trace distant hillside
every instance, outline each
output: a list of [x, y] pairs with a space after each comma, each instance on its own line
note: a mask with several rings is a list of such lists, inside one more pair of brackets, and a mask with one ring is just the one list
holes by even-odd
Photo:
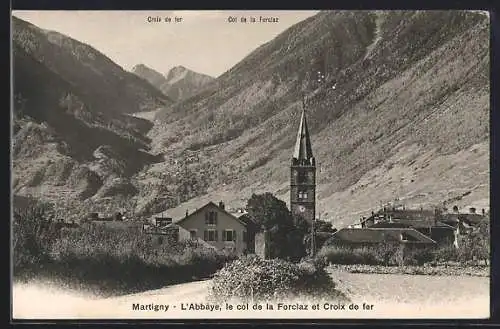
[[154, 86], [158, 89], [161, 90], [161, 86], [167, 82], [166, 78], [160, 73], [150, 68], [143, 64], [137, 64], [139, 65], [135, 65], [132, 69], [132, 73], [144, 79]]
[[[257, 49], [195, 96], [160, 111], [156, 118], [162, 122], [150, 131], [154, 149], [165, 151], [173, 163], [195, 158], [193, 165], [185, 165], [195, 171], [198, 189], [189, 189], [189, 200], [169, 212], [173, 215], [182, 215], [186, 208], [196, 208], [209, 199], [224, 199], [228, 205], [241, 206], [253, 192], [271, 191], [288, 202], [289, 163], [299, 120], [302, 90], [308, 94], [308, 119], [312, 135], [313, 148], [318, 164], [318, 210], [322, 218], [332, 220], [337, 227], [347, 223], [389, 201], [415, 206], [437, 204], [477, 204], [479, 208], [489, 205], [489, 20], [484, 14], [461, 11], [400, 11], [380, 12], [358, 11], [331, 11], [320, 13], [295, 25]], [[179, 170], [166, 161], [141, 174], [151, 187], [163, 181], [156, 174]], [[315, 84], [316, 71], [324, 72], [325, 82], [320, 85]]]
[[112, 184], [116, 178], [127, 179], [147, 164], [157, 162], [159, 158], [148, 153], [150, 140], [145, 134], [153, 127], [149, 121], [132, 117], [124, 114], [156, 109], [171, 103], [169, 99], [145, 81], [125, 71], [93, 48], [58, 33], [44, 30], [14, 17], [13, 22], [14, 92], [14, 138], [13, 142], [14, 192], [21, 196], [33, 196], [52, 201], [85, 200]]
[[170, 98], [175, 101], [180, 101], [188, 98], [198, 93], [210, 82], [214, 80], [214, 78], [204, 74], [198, 73], [181, 66], [177, 66], [173, 68], [164, 76], [156, 71], [142, 64], [134, 66], [132, 70], [133, 73], [146, 80], [161, 91]]
[[[45, 31], [14, 18], [14, 192], [18, 195], [40, 197], [62, 203], [61, 208], [100, 211], [127, 210], [146, 215], [166, 210], [168, 215], [177, 218], [209, 201], [224, 200], [227, 208], [244, 206], [251, 193], [271, 192], [289, 202], [289, 163], [298, 127], [303, 93], [307, 94], [307, 116], [318, 169], [317, 214], [338, 228], [358, 219], [388, 202], [405, 204], [407, 208], [436, 205], [489, 208], [489, 73], [489, 18], [481, 13], [461, 11], [325, 11], [298, 23], [254, 51], [223, 75], [215, 79], [204, 78], [184, 68], [174, 68], [165, 77], [144, 66], [135, 66], [135, 74], [127, 73], [93, 48], [57, 33]], [[318, 71], [325, 77], [319, 84], [316, 79]], [[170, 86], [165, 90], [154, 83]]]

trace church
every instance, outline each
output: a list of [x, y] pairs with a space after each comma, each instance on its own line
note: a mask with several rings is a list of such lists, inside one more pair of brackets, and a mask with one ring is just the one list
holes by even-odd
[[[254, 253], [268, 259], [270, 243], [269, 242], [270, 236], [268, 231], [260, 231], [254, 222], [248, 217], [246, 212], [232, 212], [225, 208], [224, 204], [221, 200], [218, 205], [213, 202], [209, 202], [191, 213], [186, 212], [185, 216], [174, 222], [171, 218], [156, 217], [154, 223], [146, 224], [143, 228], [144, 232], [156, 235], [159, 244], [163, 243], [164, 235], [168, 235], [170, 231], [174, 232], [174, 239], [181, 240], [196, 240], [208, 247], [220, 250], [227, 250], [237, 254]], [[311, 225], [314, 225], [316, 212], [316, 165], [312, 150], [306, 115], [306, 109], [304, 105], [303, 107], [290, 166], [290, 208], [293, 220], [296, 225], [301, 218]], [[314, 240], [311, 241], [314, 247]]]
[[[302, 111], [295, 144], [291, 160], [290, 171], [290, 209], [295, 225], [301, 218], [314, 227], [316, 211], [316, 165], [312, 150], [311, 142], [307, 123], [305, 103]], [[268, 232], [258, 232], [255, 236], [255, 253], [263, 258], [268, 258], [270, 253], [269, 246], [269, 241], [270, 237]], [[312, 236], [313, 254], [315, 249], [314, 233]]]
[[316, 168], [315, 159], [313, 155], [311, 143], [307, 123], [305, 107], [304, 105], [302, 112], [293, 154], [291, 161], [290, 194], [290, 209], [295, 222], [301, 217], [311, 224], [315, 219], [316, 205]]

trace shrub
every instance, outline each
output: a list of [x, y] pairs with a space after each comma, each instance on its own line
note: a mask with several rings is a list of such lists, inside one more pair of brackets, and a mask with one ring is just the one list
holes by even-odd
[[418, 249], [410, 250], [405, 256], [405, 257], [404, 261], [405, 265], [423, 265], [427, 263], [431, 262], [435, 260], [435, 255], [434, 250], [433, 250], [429, 248], [421, 248], [423, 249]]
[[384, 259], [386, 255], [382, 250], [375, 251], [367, 247], [361, 247], [355, 248], [344, 246], [339, 246], [332, 245], [323, 247], [318, 253], [316, 258], [325, 259], [330, 263], [347, 265], [354, 264], [359, 264], [376, 265], [388, 262]]
[[357, 264], [372, 265], [398, 266], [403, 265], [421, 265], [434, 259], [434, 253], [429, 249], [421, 249], [405, 248], [399, 244], [386, 243], [378, 245], [353, 247], [354, 246], [332, 245], [323, 247], [317, 254], [317, 259], [323, 259], [330, 263], [336, 264], [349, 265]]
[[51, 215], [51, 207], [47, 204], [41, 203], [37, 203], [22, 209], [15, 209], [12, 223], [13, 227], [13, 259], [14, 275], [20, 272], [30, 272], [37, 269], [47, 260], [50, 241], [54, 238], [53, 224], [48, 221]]
[[234, 300], [259, 302], [264, 301], [283, 300], [289, 298], [299, 297], [341, 299], [346, 299], [341, 293], [335, 290], [335, 284], [323, 268], [312, 262], [304, 262], [297, 264], [291, 263], [280, 259], [264, 260], [254, 255], [249, 255], [236, 260], [228, 264], [215, 274], [209, 294], [211, 300], [218, 302]]
[[233, 255], [206, 248], [192, 241], [180, 242], [165, 240], [165, 244], [157, 245], [153, 236], [144, 234], [139, 227], [111, 228], [104, 225], [84, 225], [76, 229], [64, 230], [53, 232], [44, 226], [46, 214], [40, 210], [17, 214], [14, 221], [14, 251], [15, 279], [23, 279], [44, 276], [72, 285], [91, 287], [105, 294], [126, 293], [157, 288], [173, 283], [189, 281], [195, 278], [207, 277], [223, 267], [226, 262], [234, 259]]
[[248, 216], [257, 224], [257, 229], [263, 228], [268, 230], [270, 234], [270, 244], [269, 248], [271, 252], [270, 257], [295, 261], [299, 261], [305, 255], [306, 251], [304, 244], [304, 237], [307, 232], [308, 224], [301, 218], [296, 226], [295, 224], [292, 215], [285, 203], [277, 198], [271, 193], [267, 193], [261, 194], [253, 194], [247, 202], [246, 208], [248, 212]]
[[432, 261], [437, 262], [454, 262], [459, 261], [459, 258], [460, 250], [455, 247], [456, 246], [450, 245], [443, 245], [441, 246], [440, 246], [436, 249], [431, 251]]

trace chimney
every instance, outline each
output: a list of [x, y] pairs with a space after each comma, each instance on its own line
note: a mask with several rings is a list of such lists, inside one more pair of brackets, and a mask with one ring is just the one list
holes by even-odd
[[486, 209], [482, 208], [482, 215], [485, 216], [485, 210]]
[[185, 217], [188, 217], [188, 213], [189, 215], [187, 208], [186, 210]]
[[219, 203], [219, 208], [223, 209], [224, 211], [225, 207], [225, 206], [223, 202], [221, 200]]

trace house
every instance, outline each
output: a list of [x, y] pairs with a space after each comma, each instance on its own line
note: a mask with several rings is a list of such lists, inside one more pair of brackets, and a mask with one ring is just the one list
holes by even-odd
[[363, 217], [358, 224], [353, 225], [350, 227], [375, 228], [412, 228], [427, 236], [435, 241], [439, 244], [453, 244], [458, 247], [459, 236], [468, 234], [475, 231], [478, 226], [486, 217], [480, 214], [476, 214], [474, 209], [467, 213], [443, 213], [437, 210], [419, 209], [409, 209], [383, 208], [377, 212], [373, 212], [369, 218]]
[[471, 213], [448, 213], [443, 215], [441, 221], [449, 225], [456, 227], [461, 223], [471, 227], [476, 227], [483, 221], [487, 219], [487, 217], [483, 215], [479, 214]]
[[244, 254], [253, 250], [253, 227], [251, 222], [247, 215], [243, 213], [238, 216], [227, 211], [222, 201], [217, 206], [214, 202], [209, 202], [189, 215], [187, 213], [186, 216], [175, 223], [177, 225], [189, 232], [191, 239], [201, 239], [219, 250], [227, 250], [239, 254]]
[[246, 224], [246, 243], [247, 247], [245, 253], [255, 253], [255, 238], [256, 234], [259, 230], [259, 229], [256, 223], [249, 217], [247, 212], [243, 210], [239, 210], [235, 212], [231, 212], [230, 214], [237, 218]]
[[155, 217], [155, 225], [161, 227], [166, 226], [172, 223], [173, 222], [172, 218], [168, 217]]
[[112, 215], [106, 214], [102, 216], [95, 212], [93, 212], [88, 216], [87, 220], [95, 222], [102, 221], [122, 221], [126, 218], [119, 212], [117, 212]]
[[162, 245], [169, 242], [191, 240], [190, 232], [177, 225], [173, 223], [164, 224], [162, 221], [158, 221], [153, 224], [143, 224], [143, 232], [146, 234], [152, 235], [155, 243], [158, 245]]
[[439, 244], [448, 244], [455, 243], [456, 235], [456, 228], [447, 224], [435, 220], [417, 219], [414, 220], [410, 219], [391, 219], [387, 220], [381, 221], [371, 226], [371, 228], [412, 228], [427, 236]]
[[82, 226], [88, 228], [93, 226], [98, 227], [105, 229], [116, 230], [127, 230], [131, 229], [136, 230], [140, 230], [142, 224], [138, 221], [126, 221], [106, 220], [89, 220], [82, 222]]
[[331, 244], [349, 246], [362, 246], [387, 243], [398, 243], [416, 246], [427, 246], [436, 245], [435, 241], [424, 234], [412, 228], [344, 228], [337, 231], [325, 244]]

